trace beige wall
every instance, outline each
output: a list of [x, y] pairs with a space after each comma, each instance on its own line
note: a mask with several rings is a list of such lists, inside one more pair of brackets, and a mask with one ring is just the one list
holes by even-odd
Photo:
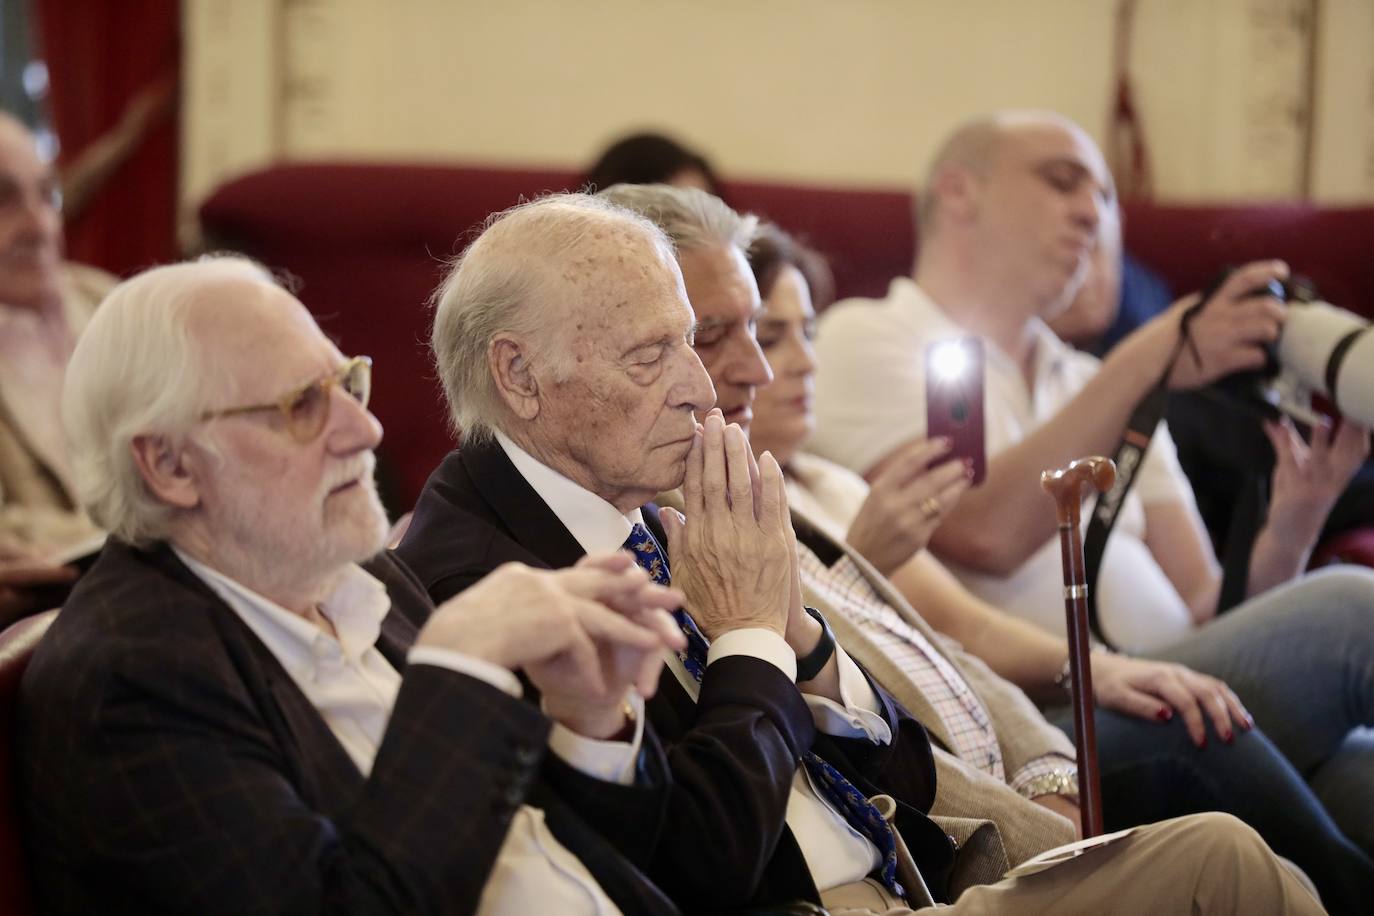
[[[416, 158], [577, 166], [626, 129], [647, 126], [669, 129], [705, 149], [727, 175], [886, 185], [911, 183], [945, 131], [971, 113], [1004, 106], [1048, 106], [1075, 118], [1101, 139], [1111, 92], [1113, 0], [501, 0], [493, 3], [440, 0], [188, 0], [185, 198], [191, 204], [225, 176], [276, 158]], [[1303, 194], [1307, 42], [1301, 15], [1311, 0], [1142, 0], [1131, 54], [1160, 197], [1175, 199], [1285, 198]], [[1341, 37], [1347, 71], [1367, 57], [1374, 29], [1366, 0], [1327, 0], [1327, 34]], [[1367, 155], [1330, 142], [1320, 146], [1332, 177], [1316, 185], [1327, 197], [1373, 197]], [[1368, 123], [1367, 76], [1322, 110], [1328, 134], [1344, 135], [1351, 125], [1341, 98], [1358, 98]]]

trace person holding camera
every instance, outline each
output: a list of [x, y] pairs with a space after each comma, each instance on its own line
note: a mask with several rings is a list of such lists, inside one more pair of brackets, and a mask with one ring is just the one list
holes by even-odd
[[[885, 300], [843, 303], [823, 316], [818, 331], [817, 433], [811, 444], [816, 453], [872, 477], [901, 446], [924, 433], [925, 344], [950, 337], [976, 334], [986, 345], [987, 482], [969, 492], [932, 537], [931, 547], [972, 591], [991, 604], [1062, 634], [1062, 582], [1053, 511], [1037, 483], [1040, 472], [1086, 454], [1114, 452], [1134, 408], [1164, 380], [1169, 389], [1192, 389], [1264, 363], [1264, 345], [1278, 338], [1286, 312], [1281, 301], [1254, 292], [1289, 273], [1282, 261], [1253, 262], [1235, 270], [1188, 323], [1184, 342], [1183, 316], [1199, 299], [1187, 296], [1133, 334], [1101, 362], [1070, 350], [1043, 322], [1067, 305], [1083, 278], [1115, 189], [1099, 150], [1078, 125], [1049, 112], [1005, 112], [973, 120], [945, 141], [930, 171], [917, 217], [921, 244], [913, 278], [895, 279]], [[1339, 824], [1367, 852], [1374, 850], [1374, 732], [1374, 572], [1344, 568], [1303, 575], [1306, 558], [1328, 509], [1368, 453], [1368, 432], [1349, 422], [1304, 444], [1286, 425], [1269, 429], [1278, 457], [1270, 513], [1250, 555], [1249, 600], [1223, 618], [1213, 619], [1222, 576], [1165, 427], [1158, 428], [1105, 551], [1096, 593], [1104, 631], [1114, 643], [1152, 657], [1182, 663], [1228, 682], [1275, 743], [1309, 781]]]

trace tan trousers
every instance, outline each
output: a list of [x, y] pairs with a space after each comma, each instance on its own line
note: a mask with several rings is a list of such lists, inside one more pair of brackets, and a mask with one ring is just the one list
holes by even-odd
[[[1139, 828], [1130, 836], [1033, 875], [970, 888], [952, 905], [938, 907], [958, 916], [1052, 913], [1061, 916], [1110, 913], [1116, 916], [1171, 914], [1319, 914], [1325, 912], [1304, 885], [1282, 864], [1252, 829], [1229, 815], [1210, 813], [1175, 819]], [[913, 912], [878, 883], [869, 881], [822, 892], [822, 901], [833, 916], [899, 916]]]

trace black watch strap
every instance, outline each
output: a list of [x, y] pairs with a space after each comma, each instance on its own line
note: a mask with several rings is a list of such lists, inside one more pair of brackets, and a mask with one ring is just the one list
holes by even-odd
[[836, 642], [832, 629], [820, 611], [807, 605], [804, 610], [822, 626], [822, 635], [814, 649], [806, 657], [797, 659], [797, 683], [811, 680], [818, 676], [833, 655], [836, 647]]

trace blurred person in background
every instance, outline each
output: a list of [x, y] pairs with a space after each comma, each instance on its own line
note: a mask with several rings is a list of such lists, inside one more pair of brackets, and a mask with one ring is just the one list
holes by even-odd
[[620, 183], [637, 184], [665, 183], [683, 187], [694, 187], [721, 196], [721, 184], [713, 167], [704, 155], [663, 134], [644, 132], [626, 136], [616, 141], [600, 154], [583, 178], [582, 185], [596, 192]]
[[[603, 152], [583, 179], [583, 185], [595, 193], [619, 184], [637, 185], [658, 184], [702, 190], [728, 203], [730, 199], [710, 162], [702, 155], [668, 136], [654, 133], [641, 133], [628, 136], [614, 143]], [[798, 248], [798, 268], [804, 275], [812, 295], [813, 305], [820, 311], [834, 300], [835, 282], [829, 264], [821, 254], [803, 246]]]
[[60, 186], [52, 167], [41, 159], [33, 134], [12, 116], [0, 113], [0, 625], [24, 613], [58, 603], [77, 570], [54, 561], [63, 554], [97, 545], [101, 534], [78, 507], [59, 407], [65, 369], [76, 339], [114, 279], [95, 269], [64, 262]]
[[[903, 600], [882, 600], [883, 589], [848, 591], [869, 599], [840, 604], [855, 625], [886, 641], [893, 660], [907, 667], [920, 658], [925, 642], [917, 615], [1046, 707], [1051, 721], [1070, 734], [1072, 717], [1067, 705], [1067, 642], [993, 607], [968, 591], [924, 546], [944, 515], [956, 512], [964, 478], [947, 473], [959, 464], [940, 461], [940, 445], [920, 439], [869, 484], [854, 472], [804, 451], [816, 423], [811, 396], [819, 366], [812, 344], [816, 324], [795, 241], [773, 225], [762, 226], [749, 254], [764, 302], [756, 333], [775, 380], [758, 389], [749, 439], [755, 453], [771, 452], [782, 465], [800, 542], [813, 543], [803, 526], [817, 526], [833, 542], [843, 542], [883, 574]], [[1098, 740], [1107, 830], [1203, 810], [1230, 812], [1255, 827], [1274, 849], [1308, 870], [1332, 912], [1355, 912], [1374, 886], [1374, 861], [1340, 832], [1299, 774], [1247, 717], [1225, 683], [1175, 664], [1098, 651], [1092, 654]], [[987, 757], [964, 751], [965, 762], [992, 775]], [[946, 644], [941, 651], [968, 669], [967, 655]], [[831, 567], [838, 576], [847, 565], [844, 554], [831, 550]], [[1223, 742], [1205, 742], [1207, 720], [1225, 737]], [[955, 731], [954, 747], [969, 748], [966, 729]], [[937, 739], [945, 729], [922, 717]], [[1004, 779], [1018, 787], [1010, 768]], [[1077, 791], [1071, 780], [1062, 790]]]
[[[1063, 583], [1055, 516], [1037, 482], [1041, 470], [1116, 448], [1133, 408], [1166, 376], [1171, 389], [1190, 389], [1263, 363], [1263, 344], [1279, 336], [1283, 304], [1252, 291], [1288, 274], [1283, 262], [1259, 261], [1236, 269], [1190, 325], [1191, 347], [1177, 360], [1182, 315], [1197, 299], [1188, 296], [1129, 337], [1101, 362], [1069, 349], [1045, 324], [1076, 292], [1097, 241], [1101, 213], [1114, 202], [1113, 184], [1095, 144], [1080, 127], [1054, 113], [1016, 111], [975, 118], [950, 136], [935, 158], [919, 213], [922, 241], [913, 276], [895, 279], [882, 300], [853, 300], [829, 311], [818, 326], [817, 429], [813, 449], [870, 476], [886, 457], [924, 432], [925, 346], [975, 333], [986, 345], [987, 481], [968, 493], [932, 536], [931, 547], [969, 589], [989, 603], [1060, 635], [1064, 632]], [[1366, 455], [1367, 433], [1348, 423], [1337, 432], [1304, 445], [1287, 427], [1269, 430], [1280, 457], [1266, 527], [1254, 544], [1246, 603], [1217, 619], [1220, 570], [1164, 426], [1157, 431], [1103, 558], [1095, 592], [1106, 637], [1141, 654], [1182, 664], [1226, 681], [1357, 846], [1374, 851], [1374, 744], [1366, 727], [1374, 722], [1374, 573], [1354, 566], [1302, 575], [1306, 555], [1329, 507]]]
[[[1257, 416], [1206, 392], [1175, 392], [1170, 395], [1167, 416], [1169, 431], [1178, 451], [1179, 462], [1191, 483], [1197, 506], [1219, 556], [1234, 564], [1234, 552], [1244, 552], [1257, 533], [1250, 508], [1241, 504], [1255, 492], [1267, 493], [1276, 458], [1273, 446]], [[1067, 308], [1046, 321], [1057, 336], [1081, 349], [1101, 357], [1132, 332], [1167, 308], [1173, 298], [1161, 279], [1122, 252], [1122, 215], [1119, 203], [1103, 209], [1098, 240], [1083, 281]], [[1374, 462], [1366, 461], [1331, 507], [1318, 538], [1318, 543], [1350, 531], [1374, 528]], [[1366, 554], [1357, 558], [1366, 565], [1374, 565], [1374, 558]]]

